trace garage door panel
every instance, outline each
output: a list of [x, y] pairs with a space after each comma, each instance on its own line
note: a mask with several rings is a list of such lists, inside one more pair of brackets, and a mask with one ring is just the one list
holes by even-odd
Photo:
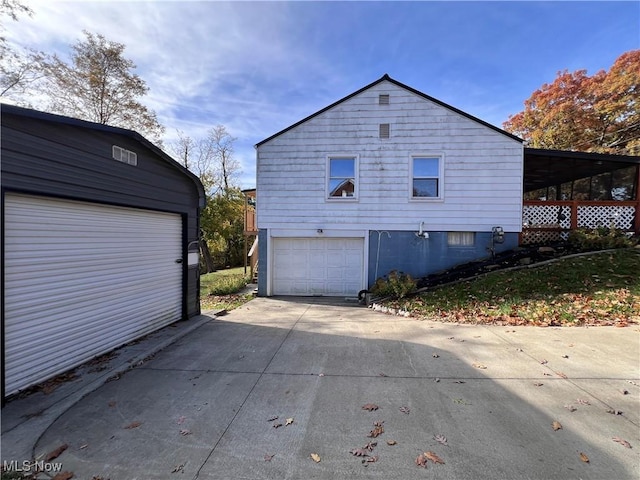
[[350, 238], [346, 239], [338, 238], [273, 238], [273, 264], [272, 268], [273, 294], [278, 295], [355, 295], [361, 289], [364, 266], [364, 238]]
[[179, 319], [182, 312], [182, 265], [175, 261], [182, 258], [182, 220], [180, 215], [7, 193], [5, 200], [5, 388], [7, 395], [43, 380]]

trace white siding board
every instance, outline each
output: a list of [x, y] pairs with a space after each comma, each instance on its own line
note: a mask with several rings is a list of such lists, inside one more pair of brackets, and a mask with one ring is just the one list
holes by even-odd
[[[508, 231], [519, 231], [521, 226], [523, 148], [520, 142], [389, 82], [382, 82], [259, 146], [258, 151], [258, 228], [286, 228], [297, 224], [335, 226], [340, 228], [347, 223], [355, 228], [376, 229], [398, 228], [408, 225], [412, 228], [421, 221], [429, 221], [429, 229], [435, 230], [435, 219], [440, 230], [470, 230], [468, 212], [474, 213], [474, 225], [489, 229], [497, 223]], [[411, 201], [409, 197], [410, 154], [441, 152], [445, 154], [444, 201], [434, 202]], [[327, 202], [325, 198], [326, 155], [334, 152], [351, 153], [359, 156], [359, 199], [354, 202]], [[378, 139], [379, 123], [391, 123], [391, 139]], [[379, 93], [390, 94], [390, 106], [378, 106]]]

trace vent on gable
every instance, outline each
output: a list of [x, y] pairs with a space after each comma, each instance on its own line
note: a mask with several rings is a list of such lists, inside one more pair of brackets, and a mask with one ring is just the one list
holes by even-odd
[[380, 94], [379, 97], [379, 105], [389, 105], [390, 103], [390, 98], [389, 94]]
[[379, 138], [384, 139], [388, 139], [390, 136], [390, 124], [380, 124], [379, 127]]
[[127, 150], [119, 146], [113, 145], [112, 150], [112, 157], [116, 160], [130, 165], [137, 166], [137, 155], [135, 152]]

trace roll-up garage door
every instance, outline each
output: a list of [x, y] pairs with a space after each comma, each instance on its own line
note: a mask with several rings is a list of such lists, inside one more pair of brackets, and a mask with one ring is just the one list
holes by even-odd
[[4, 248], [5, 270], [4, 322], [5, 396], [49, 378], [130, 341], [180, 319], [182, 310], [182, 271], [181, 258], [182, 221], [180, 215], [89, 203], [7, 193], [5, 199]]
[[273, 238], [273, 271], [272, 275], [274, 295], [301, 295], [352, 296], [357, 294], [362, 287], [363, 272], [364, 238]]

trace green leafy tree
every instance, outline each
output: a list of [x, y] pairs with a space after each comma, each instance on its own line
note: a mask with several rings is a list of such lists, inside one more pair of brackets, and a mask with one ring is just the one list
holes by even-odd
[[149, 92], [146, 83], [133, 71], [136, 67], [134, 63], [123, 56], [125, 45], [107, 40], [104, 36], [84, 31], [85, 38], [72, 45], [71, 61], [67, 63], [56, 55], [43, 54], [39, 60], [39, 67], [44, 74], [43, 91], [47, 96], [49, 101], [48, 110], [57, 113], [104, 124], [135, 130], [159, 145], [164, 128], [158, 121], [155, 113], [139, 101]]
[[201, 215], [201, 250], [205, 273], [212, 271], [216, 268], [242, 265], [244, 252], [244, 196], [235, 183], [240, 169], [239, 162], [233, 157], [233, 144], [236, 139], [230, 135], [223, 125], [217, 125], [208, 131], [204, 138], [195, 140], [181, 132], [178, 132], [178, 139], [169, 145], [170, 150], [183, 164], [200, 178], [207, 193], [207, 204]]
[[585, 70], [559, 72], [553, 83], [543, 85], [524, 102], [525, 107], [523, 111], [512, 116], [502, 125], [506, 130], [523, 138], [531, 147], [633, 155], [640, 155], [640, 50], [632, 50], [618, 57], [609, 71], [599, 71], [590, 77]]

